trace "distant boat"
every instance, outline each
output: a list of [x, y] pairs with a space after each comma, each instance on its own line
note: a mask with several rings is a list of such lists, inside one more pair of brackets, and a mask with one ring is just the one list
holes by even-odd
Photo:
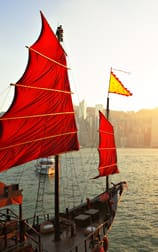
[[[0, 119], [1, 136], [0, 137], [0, 159], [1, 161], [0, 172], [33, 160], [49, 156], [55, 156], [55, 176], [54, 181], [55, 185], [54, 190], [55, 199], [54, 203], [55, 207], [55, 212], [54, 217], [48, 219], [44, 222], [39, 222], [39, 216], [35, 216], [33, 225], [31, 225], [23, 218], [22, 211], [22, 199], [20, 193], [20, 199], [8, 201], [9, 195], [16, 195], [16, 191], [19, 191], [18, 186], [14, 187], [14, 194], [9, 194], [5, 193], [8, 187], [4, 185], [0, 204], [0, 208], [11, 204], [19, 204], [19, 216], [13, 217], [8, 210], [3, 215], [3, 224], [0, 230], [2, 239], [2, 251], [8, 251], [7, 248], [12, 240], [14, 248], [12, 251], [18, 251], [19, 247], [25, 251], [25, 246], [31, 249], [26, 251], [52, 251], [57, 252], [72, 251], [85, 252], [102, 246], [106, 247], [107, 236], [115, 217], [118, 203], [127, 185], [125, 181], [110, 186], [108, 177], [119, 172], [117, 164], [117, 154], [116, 150], [113, 125], [108, 121], [108, 114], [109, 110], [107, 107], [107, 117], [99, 110], [99, 144], [98, 148], [99, 154], [98, 174], [94, 180], [94, 184], [97, 178], [106, 176], [106, 185], [103, 191], [93, 198], [87, 196], [84, 202], [76, 206], [61, 213], [60, 208], [59, 190], [60, 186], [59, 179], [59, 155], [69, 152], [79, 150], [79, 145], [74, 111], [72, 102], [70, 86], [68, 76], [68, 68], [66, 62], [66, 54], [60, 43], [63, 39], [63, 31], [60, 25], [55, 36], [43, 14], [41, 12], [42, 28], [39, 38], [29, 49], [29, 58], [27, 67], [21, 79], [15, 84], [15, 93], [13, 101], [9, 109]], [[16, 227], [16, 231], [8, 228], [8, 232], [6, 236], [7, 224], [9, 228], [9, 224], [16, 219], [17, 223]], [[46, 233], [50, 233], [50, 238], [41, 235]], [[67, 180], [71, 180], [71, 176], [68, 176]]]
[[36, 163], [35, 164], [36, 172], [42, 175], [54, 175], [55, 171], [55, 161], [54, 157], [49, 157], [47, 158], [42, 158], [38, 159]]

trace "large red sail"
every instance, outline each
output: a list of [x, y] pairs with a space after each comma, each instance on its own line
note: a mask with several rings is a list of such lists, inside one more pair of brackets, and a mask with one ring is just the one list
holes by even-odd
[[111, 124], [101, 112], [99, 110], [99, 149], [98, 147], [99, 155], [99, 177], [102, 176], [107, 176], [112, 174], [119, 173], [119, 171], [117, 165], [117, 155], [115, 143], [113, 126]]
[[38, 39], [29, 49], [29, 58], [27, 67], [22, 77], [15, 85], [15, 95], [11, 107], [0, 119], [0, 158], [1, 162], [0, 171], [6, 170], [10, 168], [41, 157], [52, 155], [56, 155], [61, 153], [79, 149], [75, 119], [67, 70], [65, 53], [59, 42], [42, 13], [41, 12], [42, 26], [41, 33]]

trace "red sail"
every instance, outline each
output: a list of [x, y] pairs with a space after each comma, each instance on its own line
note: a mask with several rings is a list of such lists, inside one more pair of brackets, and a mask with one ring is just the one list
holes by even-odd
[[0, 171], [6, 170], [10, 168], [38, 158], [79, 149], [76, 126], [69, 82], [66, 64], [66, 58], [65, 53], [42, 13], [41, 12], [42, 26], [41, 33], [38, 39], [29, 49], [29, 58], [27, 67], [21, 79], [16, 83], [14, 99], [10, 108], [0, 119], [0, 158], [1, 162]]
[[99, 110], [99, 115], [100, 119], [99, 124], [99, 149], [98, 147], [100, 161], [99, 162], [99, 177], [102, 176], [107, 176], [112, 174], [119, 173], [119, 171], [117, 165], [117, 155], [115, 143], [113, 126], [111, 124], [101, 112]]

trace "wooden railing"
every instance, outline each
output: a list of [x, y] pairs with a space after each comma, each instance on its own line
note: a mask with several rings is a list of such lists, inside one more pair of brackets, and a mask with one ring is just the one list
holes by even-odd
[[[40, 233], [36, 230], [30, 225], [25, 220], [25, 226], [27, 230], [28, 228], [28, 232], [25, 232], [26, 237], [30, 239], [33, 243], [35, 243], [38, 248], [38, 251], [40, 252], [44, 251], [42, 250], [41, 241], [41, 237]], [[39, 240], [37, 240], [33, 237], [36, 236], [37, 236], [37, 239]], [[33, 233], [34, 235], [34, 236], [30, 235]]]

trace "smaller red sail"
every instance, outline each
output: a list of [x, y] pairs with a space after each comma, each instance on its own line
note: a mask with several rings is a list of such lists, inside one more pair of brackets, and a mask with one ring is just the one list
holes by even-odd
[[117, 156], [116, 147], [115, 143], [113, 126], [111, 124], [101, 112], [99, 110], [99, 149], [98, 147], [99, 155], [99, 166], [98, 171], [99, 169], [99, 175], [98, 177], [111, 175], [112, 174], [119, 173], [119, 171], [117, 165]]

